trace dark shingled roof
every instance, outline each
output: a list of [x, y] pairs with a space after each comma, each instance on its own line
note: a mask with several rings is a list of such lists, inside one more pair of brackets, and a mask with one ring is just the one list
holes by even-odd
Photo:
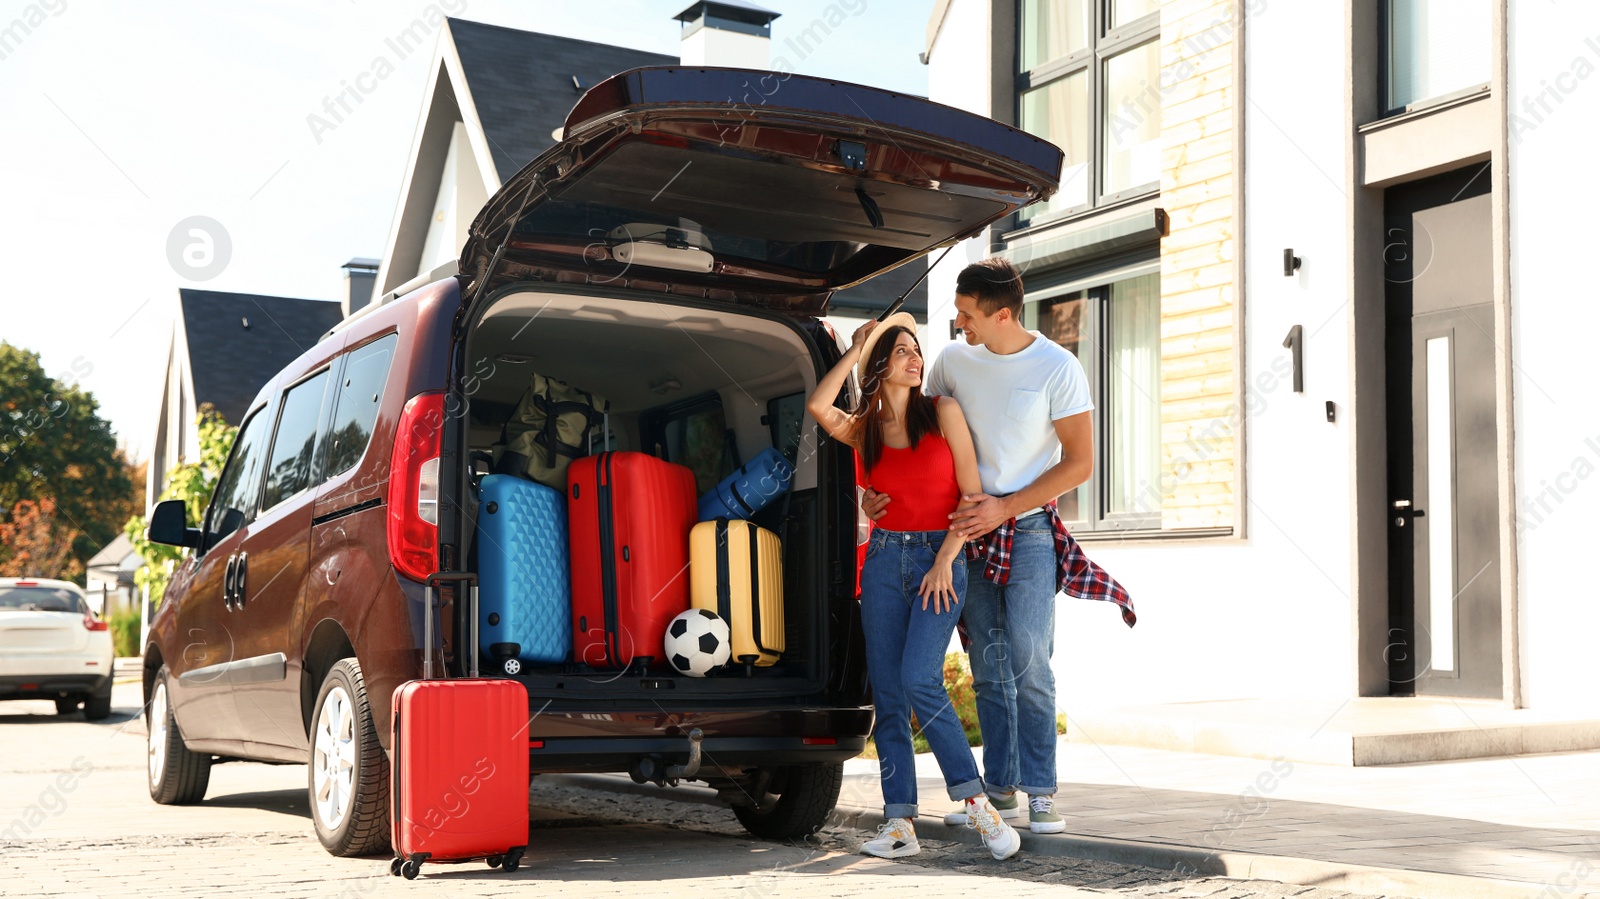
[[616, 73], [643, 66], [677, 65], [679, 57], [451, 18], [448, 23], [474, 103], [502, 182], [555, 143], [552, 132], [563, 125], [568, 114], [583, 93], [571, 83], [575, 75], [584, 91]]
[[230, 424], [239, 424], [256, 394], [281, 369], [318, 342], [319, 338], [342, 319], [340, 303], [333, 302], [187, 289], [180, 289], [180, 302], [196, 405], [211, 403]]

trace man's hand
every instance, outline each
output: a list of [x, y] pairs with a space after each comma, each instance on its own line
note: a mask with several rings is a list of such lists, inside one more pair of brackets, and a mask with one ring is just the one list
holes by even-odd
[[963, 495], [963, 501], [977, 504], [951, 514], [952, 530], [960, 540], [967, 541], [976, 539], [994, 530], [1007, 520], [1013, 517], [1008, 511], [1004, 499], [983, 494]]
[[877, 521], [881, 519], [886, 512], [890, 499], [888, 494], [880, 493], [866, 486], [861, 503], [861, 508], [870, 520]]

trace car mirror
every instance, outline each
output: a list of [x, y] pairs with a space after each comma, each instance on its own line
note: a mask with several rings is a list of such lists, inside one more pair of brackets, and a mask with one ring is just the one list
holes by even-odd
[[181, 500], [166, 500], [156, 504], [148, 523], [147, 536], [151, 542], [183, 547], [195, 548], [199, 546], [201, 541], [200, 529], [187, 527], [185, 503]]

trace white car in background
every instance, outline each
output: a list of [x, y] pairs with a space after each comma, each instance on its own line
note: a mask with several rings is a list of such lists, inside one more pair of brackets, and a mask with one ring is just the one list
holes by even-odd
[[86, 720], [101, 720], [110, 714], [114, 656], [112, 639], [106, 622], [95, 616], [88, 603], [83, 589], [70, 582], [48, 579], [0, 578], [0, 700], [42, 699], [55, 700], [57, 715], [71, 714], [82, 706]]

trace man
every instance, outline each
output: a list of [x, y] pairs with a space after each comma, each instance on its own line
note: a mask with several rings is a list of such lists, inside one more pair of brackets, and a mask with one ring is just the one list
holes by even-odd
[[[1093, 468], [1092, 401], [1084, 371], [1073, 353], [1022, 325], [1023, 291], [1019, 272], [1005, 259], [992, 258], [967, 266], [956, 278], [956, 322], [967, 344], [947, 346], [934, 363], [923, 386], [926, 393], [952, 396], [968, 413], [984, 494], [964, 498], [978, 505], [952, 515], [952, 528], [962, 540], [982, 540], [969, 547], [966, 605], [961, 618], [969, 648], [983, 741], [984, 778], [994, 805], [1006, 819], [1022, 816], [1017, 790], [1029, 794], [1029, 829], [1036, 833], [1062, 833], [1066, 824], [1052, 807], [1056, 784], [1056, 703], [1052, 668], [1055, 597], [1060, 590], [1085, 598], [1108, 599], [1123, 606], [1125, 623], [1134, 623], [1131, 602], [1119, 585], [1080, 553], [1056, 514], [1056, 498], [1088, 480]], [[877, 519], [892, 498], [868, 490], [864, 504], [870, 516]], [[964, 812], [945, 816], [946, 824], [967, 824]]]

